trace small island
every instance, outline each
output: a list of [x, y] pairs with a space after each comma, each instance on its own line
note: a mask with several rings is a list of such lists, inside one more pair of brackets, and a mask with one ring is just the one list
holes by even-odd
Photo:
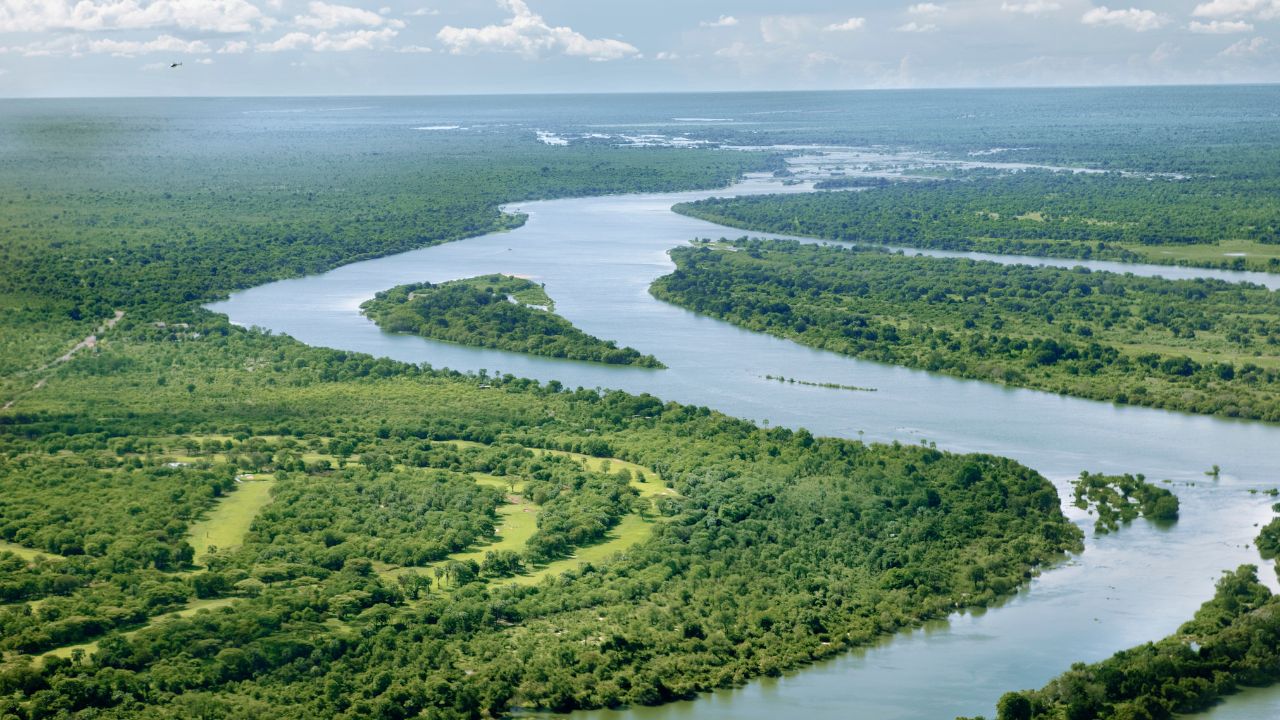
[[416, 334], [425, 337], [468, 345], [567, 359], [650, 368], [665, 368], [663, 364], [652, 356], [585, 333], [554, 312], [554, 303], [539, 284], [526, 279], [493, 273], [439, 284], [423, 283], [403, 285], [381, 292], [361, 305], [362, 311], [381, 328], [390, 332]]
[[1098, 515], [1094, 530], [1098, 534], [1105, 534], [1118, 529], [1121, 522], [1127, 523], [1139, 516], [1159, 522], [1175, 522], [1178, 518], [1180, 506], [1177, 497], [1170, 491], [1147, 482], [1143, 474], [1132, 475], [1128, 474], [1111, 476], [1085, 471], [1074, 483], [1074, 504], [1082, 510], [1094, 508]]

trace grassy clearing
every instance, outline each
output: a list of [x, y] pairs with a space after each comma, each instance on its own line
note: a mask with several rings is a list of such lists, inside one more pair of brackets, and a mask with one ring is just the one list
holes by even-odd
[[0, 551], [8, 551], [29, 562], [41, 557], [54, 560], [60, 560], [64, 559], [61, 555], [32, 549], [19, 545], [5, 541], [0, 541]]
[[473, 472], [472, 475], [478, 484], [484, 485], [498, 489], [502, 491], [518, 494], [523, 492], [524, 483], [516, 477], [499, 476], [483, 473]]
[[188, 531], [188, 541], [195, 550], [194, 563], [202, 566], [209, 555], [210, 545], [224, 551], [239, 546], [259, 511], [271, 500], [270, 492], [275, 483], [275, 479], [251, 480], [246, 479], [238, 483], [236, 491], [221, 499], [205, 518], [193, 524]]
[[[228, 606], [237, 601], [237, 598], [192, 599], [183, 609], [155, 616], [150, 619], [146, 625], [123, 633], [124, 637], [129, 637], [144, 629], [151, 627], [170, 619], [190, 617], [203, 610], [211, 611]], [[91, 656], [98, 648], [100, 640], [90, 642], [66, 646], [46, 652], [35, 658], [38, 665], [46, 657], [70, 658], [78, 650], [83, 652], [86, 657]]]
[[544, 578], [569, 571], [588, 563], [600, 563], [648, 538], [652, 534], [654, 525], [658, 521], [635, 514], [631, 514], [624, 517], [610, 533], [606, 541], [587, 547], [581, 548], [570, 557], [552, 562], [529, 573], [500, 581], [524, 585], [536, 584]]
[[[392, 579], [399, 575], [412, 572], [428, 573], [447, 562], [473, 560], [480, 563], [488, 552], [503, 550], [522, 552], [536, 530], [539, 507], [516, 494], [510, 496], [511, 501], [497, 509], [500, 519], [493, 542], [465, 552], [451, 555], [445, 560], [422, 567], [403, 567], [376, 563], [375, 570], [385, 578]], [[525, 585], [536, 584], [544, 578], [566, 572], [587, 563], [600, 563], [649, 537], [657, 520], [636, 512], [624, 517], [603, 542], [579, 549], [571, 556], [536, 568], [526, 574], [495, 581]], [[614, 458], [601, 458], [568, 451], [530, 448], [536, 455], [557, 455], [574, 459], [588, 469], [597, 472], [617, 472], [624, 469], [632, 473], [631, 484], [642, 497], [651, 501], [659, 496], [676, 496], [676, 492], [663, 484], [657, 473], [638, 464]], [[523, 488], [523, 482], [509, 483], [509, 478], [474, 472], [475, 482], [518, 494]], [[458, 447], [483, 448], [482, 443], [458, 440], [437, 442]]]
[[498, 509], [500, 521], [495, 531], [495, 540], [491, 543], [467, 552], [451, 555], [449, 559], [461, 561], [472, 560], [479, 562], [483, 560], [486, 553], [496, 551], [509, 551], [520, 552], [524, 550], [528, 541], [536, 531], [539, 506], [513, 495], [515, 501], [506, 503]]
[[1266, 244], [1245, 240], [1225, 240], [1215, 244], [1160, 246], [1136, 245], [1124, 245], [1125, 248], [1148, 258], [1157, 263], [1184, 262], [1191, 264], [1215, 264], [1224, 261], [1230, 262], [1242, 258], [1247, 269], [1261, 271], [1277, 271], [1269, 263], [1272, 258], [1280, 259], [1280, 245]]

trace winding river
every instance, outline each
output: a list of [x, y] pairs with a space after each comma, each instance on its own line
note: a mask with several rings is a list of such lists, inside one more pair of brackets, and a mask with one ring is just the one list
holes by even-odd
[[[1280, 427], [1102, 403], [948, 377], [845, 357], [740, 329], [657, 301], [646, 292], [650, 281], [673, 270], [666, 251], [693, 238], [743, 234], [670, 212], [672, 204], [716, 195], [809, 191], [808, 184], [784, 186], [769, 178], [751, 176], [728, 190], [570, 199], [513, 205], [530, 217], [522, 228], [348, 265], [324, 274], [262, 285], [210, 306], [237, 323], [288, 334], [304, 342], [466, 371], [503, 372], [576, 386], [616, 388], [714, 408], [735, 416], [832, 435], [873, 441], [934, 442], [946, 450], [987, 452], [1015, 458], [1047, 475], [1067, 498], [1070, 480], [1081, 471], [1139, 472], [1171, 483], [1183, 506], [1181, 521], [1166, 529], [1142, 521], [1107, 537], [1088, 537], [1086, 552], [1043, 574], [998, 609], [958, 615], [789, 675], [667, 706], [576, 714], [581, 719], [768, 718], [930, 720], [991, 712], [999, 695], [1010, 689], [1038, 687], [1076, 661], [1100, 660], [1118, 650], [1169, 634], [1210, 596], [1220, 571], [1260, 560], [1250, 543], [1274, 500], [1260, 491], [1280, 485]], [[553, 360], [387, 334], [359, 314], [358, 305], [378, 291], [406, 282], [438, 282], [492, 272], [523, 275], [544, 283], [559, 312], [586, 331], [657, 356], [669, 369], [643, 370]], [[1061, 261], [933, 252], [1012, 262], [1030, 262], [1174, 277], [1211, 276], [1280, 286], [1280, 276], [1100, 262]], [[1211, 712], [1213, 720], [1280, 718], [1280, 689], [1244, 692]], [[877, 389], [863, 392], [778, 383], [765, 375]], [[1070, 506], [1066, 511], [1089, 531], [1091, 521]], [[1275, 575], [1265, 563], [1259, 575], [1274, 586]], [[1216, 463], [1224, 469], [1218, 480], [1203, 473]]]

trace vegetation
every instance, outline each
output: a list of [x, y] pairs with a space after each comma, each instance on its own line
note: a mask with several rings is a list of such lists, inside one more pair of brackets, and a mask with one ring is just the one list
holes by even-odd
[[1142, 474], [1111, 476], [1082, 472], [1079, 478], [1073, 482], [1075, 505], [1081, 509], [1092, 509], [1097, 512], [1098, 518], [1095, 524], [1095, 532], [1102, 534], [1119, 529], [1120, 522], [1128, 523], [1140, 515], [1154, 521], [1171, 522], [1178, 519], [1179, 502], [1176, 496], [1170, 491], [1147, 482]]
[[[1014, 462], [987, 456], [958, 456], [923, 447], [865, 445], [781, 428], [765, 430], [709, 411], [621, 393], [565, 389], [510, 377], [466, 377], [330, 350], [235, 328], [200, 311], [130, 313], [93, 352], [76, 358], [0, 423], [5, 488], [21, 488], [34, 467], [62, 468], [29, 492], [44, 494], [46, 512], [64, 514], [67, 537], [19, 532], [50, 524], [6, 508], [0, 520], [18, 538], [71, 554], [61, 561], [5, 560], [3, 584], [29, 588], [3, 612], [5, 649], [28, 653], [97, 640], [85, 658], [31, 663], [14, 654], [0, 674], [4, 711], [29, 719], [96, 708], [107, 716], [184, 716], [203, 706], [224, 714], [269, 709], [285, 717], [500, 713], [512, 704], [555, 709], [663, 701], [800, 665], [961, 606], [986, 604], [1012, 591], [1041, 565], [1080, 545], [1078, 531], [1062, 517], [1051, 483]], [[213, 553], [204, 570], [165, 571], [137, 546], [188, 548], [188, 528], [217, 506], [216, 494], [241, 492], [236, 474], [273, 475], [276, 483], [240, 547]], [[498, 523], [502, 492], [514, 490], [544, 504], [525, 550], [451, 565], [449, 549], [483, 550]], [[575, 562], [533, 584], [501, 581], [505, 574], [615, 534], [639, 538], [622, 555]], [[145, 482], [157, 508], [189, 507], [183, 521], [155, 535], [147, 502], [136, 514], [104, 494]], [[239, 598], [234, 604], [180, 616], [193, 599]], [[87, 540], [107, 520], [115, 524], [114, 542], [100, 548]], [[621, 458], [646, 470], [641, 485], [633, 466], [607, 466], [601, 457]], [[401, 562], [406, 579], [375, 571], [381, 564]], [[637, 526], [636, 504], [663, 520]], [[658, 475], [676, 492], [649, 490]], [[432, 582], [438, 561], [448, 588]], [[190, 325], [180, 336], [167, 331], [177, 321]], [[245, 358], [255, 358], [257, 372], [243, 373]]]
[[1179, 714], [1205, 710], [1240, 687], [1268, 685], [1280, 681], [1280, 599], [1257, 580], [1257, 567], [1247, 565], [1226, 574], [1218, 581], [1215, 596], [1201, 607], [1194, 617], [1170, 637], [1120, 652], [1106, 660], [1092, 664], [1078, 663], [1040, 690], [1008, 693], [998, 701], [997, 720], [1069, 720], [1076, 717], [1100, 720], [1167, 720]]
[[745, 239], [679, 248], [672, 252], [677, 271], [656, 281], [650, 290], [660, 299], [746, 327], [835, 352], [954, 375], [1102, 400], [1234, 417], [1280, 421], [1280, 295], [1260, 287], [1209, 280], [1174, 281], [1109, 273], [894, 254], [879, 250]]
[[[903, 445], [866, 445], [784, 428], [763, 429], [696, 406], [510, 377], [468, 376], [322, 348], [231, 325], [198, 305], [263, 281], [515, 226], [523, 219], [498, 207], [532, 198], [721, 186], [744, 171], [779, 171], [776, 155], [692, 149], [619, 149], [597, 141], [550, 148], [502, 120], [445, 137], [411, 132], [400, 123], [326, 116], [318, 122], [249, 114], [238, 101], [9, 103], [0, 124], [0, 587], [0, 718], [471, 718], [503, 715], [514, 707], [553, 710], [661, 702], [801, 666], [960, 607], [990, 604], [1081, 543], [1050, 482], [1012, 460]], [[1040, 91], [974, 102], [1010, 109], [988, 122], [945, 126], [927, 113], [880, 114], [881, 100], [859, 100], [873, 122], [715, 130], [753, 142], [917, 143], [959, 156], [1000, 140], [1021, 147], [1007, 157], [1254, 179], [1263, 192], [1277, 152], [1274, 121], [1223, 121], [1220, 113], [1274, 109], [1272, 95], [1247, 87], [1211, 98], [1211, 123], [1140, 103], [1140, 121], [1097, 126], [1093, 113], [1130, 113], [1137, 90], [1089, 95], [1089, 132], [1061, 132], [1063, 103]], [[92, 333], [98, 336], [65, 362], [53, 362]]]
[[859, 188], [867, 191], [711, 199], [677, 206], [676, 211], [730, 227], [864, 243], [966, 251], [1272, 271], [1280, 271], [1280, 177], [1135, 176], [1125, 173], [1082, 173], [1029, 170], [1014, 172], [976, 170], [954, 174], [950, 180], [925, 182], [892, 182], [853, 177], [822, 181], [817, 188]]
[[438, 284], [422, 283], [399, 286], [379, 293], [360, 307], [382, 329], [465, 344], [560, 358], [653, 368], [664, 367], [657, 359], [628, 347], [618, 348], [615, 343], [588, 335], [551, 310], [553, 303], [540, 286], [530, 280], [501, 275], [488, 275]]
[[862, 387], [836, 383], [824, 382], [817, 382], [801, 380], [779, 376], [765, 375], [763, 379], [804, 386], [864, 392], [875, 392], [877, 388]]
[[1262, 528], [1256, 541], [1256, 545], [1264, 558], [1273, 558], [1280, 554], [1280, 518], [1275, 518]]

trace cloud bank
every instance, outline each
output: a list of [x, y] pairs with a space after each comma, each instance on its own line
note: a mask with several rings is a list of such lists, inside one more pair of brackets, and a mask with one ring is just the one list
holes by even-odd
[[482, 52], [512, 52], [531, 58], [552, 54], [583, 57], [593, 61], [610, 61], [639, 55], [639, 50], [628, 43], [613, 39], [591, 39], [567, 26], [551, 26], [539, 15], [530, 10], [524, 0], [498, 0], [500, 6], [512, 14], [504, 23], [474, 28], [446, 26], [437, 33], [437, 38], [452, 54], [464, 54]]

